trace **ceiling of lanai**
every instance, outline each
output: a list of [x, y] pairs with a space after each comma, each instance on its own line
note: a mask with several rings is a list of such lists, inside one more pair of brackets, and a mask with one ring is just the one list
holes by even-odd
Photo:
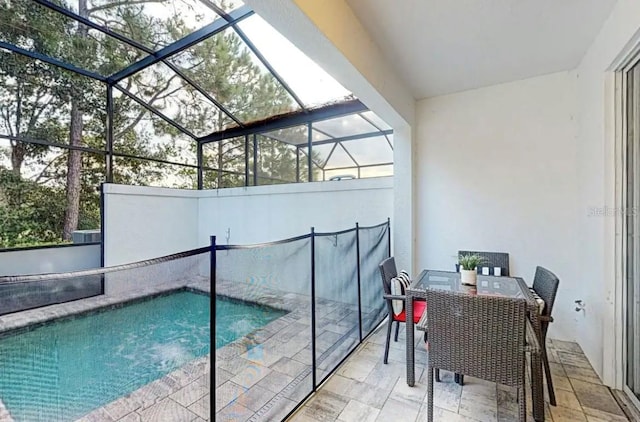
[[617, 0], [403, 0], [399, 1], [379, 0], [346, 0], [362, 24], [407, 85], [416, 99], [441, 95], [508, 82], [575, 68], [596, 36]]

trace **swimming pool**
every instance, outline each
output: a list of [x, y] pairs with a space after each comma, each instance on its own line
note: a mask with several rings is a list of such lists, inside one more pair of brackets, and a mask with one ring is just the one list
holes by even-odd
[[[0, 398], [16, 422], [57, 421], [70, 421], [131, 392], [193, 360], [210, 352], [210, 296], [182, 291], [111, 310], [48, 324], [20, 334], [0, 339]], [[259, 307], [254, 317], [265, 318], [249, 325], [226, 323], [227, 327], [216, 336], [216, 345], [225, 344], [278, 317], [279, 313], [269, 316], [265, 309]], [[230, 307], [226, 315], [243, 315], [252, 306], [220, 299], [216, 302], [219, 308]]]

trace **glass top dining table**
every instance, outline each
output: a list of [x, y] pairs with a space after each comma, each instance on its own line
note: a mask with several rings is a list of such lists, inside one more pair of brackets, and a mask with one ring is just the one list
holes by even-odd
[[[527, 301], [531, 323], [536, 333], [540, 333], [540, 326], [538, 318], [538, 306], [524, 280], [519, 277], [490, 276], [478, 274], [477, 279], [477, 284], [473, 286], [462, 284], [460, 274], [456, 272], [433, 270], [423, 270], [414, 280], [406, 291], [407, 302], [406, 322], [407, 384], [412, 387], [415, 383], [415, 363], [413, 305], [413, 300], [425, 299], [427, 289], [433, 289], [459, 292], [475, 296], [480, 295], [500, 296], [514, 298], [522, 298]], [[532, 378], [533, 398], [539, 397], [541, 400], [534, 400], [533, 412], [534, 420], [538, 422], [544, 421], [544, 409], [542, 377], [542, 364], [540, 359], [532, 357], [532, 370], [536, 373]]]

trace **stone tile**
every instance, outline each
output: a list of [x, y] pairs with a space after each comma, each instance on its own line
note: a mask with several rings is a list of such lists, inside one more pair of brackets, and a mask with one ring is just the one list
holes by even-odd
[[301, 374], [306, 370], [310, 368], [310, 365], [304, 364], [286, 357], [283, 357], [269, 367], [273, 370], [287, 375], [294, 378]]
[[409, 387], [404, 379], [400, 378], [396, 383], [396, 384], [391, 392], [390, 396], [396, 400], [404, 399], [414, 401], [418, 403], [422, 403], [426, 397], [427, 391], [427, 386], [423, 384], [416, 383], [413, 387]]
[[255, 385], [247, 391], [238, 398], [237, 402], [243, 406], [255, 412], [262, 408], [266, 403], [273, 399], [276, 393], [261, 387]]
[[567, 408], [559, 406], [550, 406], [550, 409], [553, 420], [553, 422], [579, 422], [583, 421], [586, 422], [586, 418], [582, 412], [578, 410], [572, 409]]
[[272, 372], [271, 369], [258, 364], [253, 363], [248, 366], [235, 376], [230, 381], [236, 384], [248, 388], [252, 386], [258, 382], [270, 373]]
[[192, 382], [192, 383], [184, 387], [171, 395], [170, 396], [171, 399], [184, 406], [188, 406], [201, 398], [209, 393], [209, 389], [197, 382]]
[[563, 390], [556, 390], [555, 392], [556, 398], [556, 402], [558, 406], [574, 409], [581, 411], [582, 409], [579, 401], [574, 392]]
[[233, 377], [233, 374], [221, 368], [216, 368], [215, 372], [216, 378], [215, 386], [217, 387], [221, 385], [225, 382], [229, 380]]
[[[433, 414], [434, 418], [433, 417], [434, 422], [477, 422], [477, 420], [459, 414], [436, 406], [434, 406]], [[424, 403], [421, 408], [418, 416], [416, 419], [417, 422], [428, 422], [428, 414], [427, 403]]]
[[103, 407], [106, 411], [114, 420], [118, 420], [122, 418], [126, 415], [132, 412], [141, 407], [141, 403], [134, 398], [130, 396], [125, 396], [110, 403]]
[[497, 402], [490, 403], [483, 400], [479, 400], [474, 397], [465, 397], [463, 387], [463, 393], [459, 407], [459, 414], [483, 422], [493, 422], [497, 421]]
[[275, 393], [278, 393], [285, 389], [289, 384], [293, 382], [294, 378], [276, 371], [269, 372], [269, 374], [259, 381], [256, 385], [266, 389]]
[[294, 409], [298, 402], [282, 398], [277, 398], [277, 401], [268, 404], [266, 408], [261, 409], [261, 411], [256, 413], [253, 420], [260, 421], [280, 421]]
[[366, 358], [356, 360], [349, 360], [338, 370], [338, 374], [339, 374], [345, 377], [360, 381], [364, 381], [370, 373], [371, 373], [377, 362], [378, 361]]
[[318, 421], [324, 422], [329, 421], [335, 421], [347, 405], [348, 400], [331, 392], [319, 391], [314, 397], [312, 401], [307, 405], [303, 413], [307, 416]]
[[216, 413], [215, 418], [215, 422], [245, 422], [254, 415], [254, 412], [244, 407], [237, 403], [232, 403], [226, 407], [219, 412]]
[[[552, 375], [552, 380], [554, 388], [554, 390], [560, 390], [573, 391], [573, 388], [569, 379], [569, 378], [562, 376], [558, 376]], [[546, 386], [545, 384], [545, 388], [547, 388]]]
[[232, 382], [228, 381], [221, 386], [215, 389], [215, 393], [216, 407], [216, 411], [222, 410], [224, 408], [232, 402], [236, 401], [240, 395], [244, 394], [247, 389]]
[[570, 380], [575, 379], [592, 383], [597, 384], [602, 384], [602, 383], [597, 374], [590, 368], [583, 368], [567, 364], [563, 366], [564, 370], [567, 376]]
[[411, 422], [416, 420], [422, 405], [412, 401], [408, 402], [395, 400], [393, 397], [386, 400], [376, 420], [378, 422], [399, 421], [399, 415], [401, 415], [403, 422]]
[[77, 422], [112, 422], [116, 420], [108, 413], [107, 413], [105, 409], [101, 407], [80, 418]]
[[345, 408], [341, 413], [338, 418], [339, 421], [350, 422], [354, 421], [363, 422], [371, 422], [375, 421], [377, 417], [381, 410], [375, 408], [359, 402], [355, 400], [350, 400]]
[[571, 380], [575, 393], [578, 399], [583, 406], [587, 406], [592, 409], [598, 410], [612, 414], [616, 414], [620, 416], [624, 416], [624, 414], [611, 394], [607, 387], [578, 380]]
[[554, 349], [558, 351], [570, 352], [577, 354], [583, 354], [582, 350], [578, 344], [574, 342], [569, 342], [553, 339], [552, 339], [547, 342], [550, 349]]
[[622, 416], [618, 414], [613, 414], [590, 408], [590, 407], [583, 406], [583, 410], [586, 417], [588, 421], [593, 422], [627, 422], [628, 420], [626, 416]]
[[210, 395], [206, 395], [195, 402], [189, 406], [189, 410], [205, 420], [209, 419], [211, 414], [210, 405], [211, 400]]
[[193, 413], [169, 398], [165, 398], [147, 409], [139, 412], [142, 422], [164, 422], [168, 421], [177, 422], [191, 422], [197, 415]]
[[118, 418], [118, 422], [140, 422], [141, 420], [141, 418], [139, 414], [135, 412], [132, 412], [119, 419]]
[[557, 353], [561, 363], [564, 365], [571, 365], [577, 367], [593, 370], [592, 369], [591, 365], [588, 360], [585, 356], [581, 354], [577, 354], [566, 352], [559, 351]]
[[[459, 411], [461, 396], [463, 387], [460, 386], [453, 381], [453, 379], [450, 381], [441, 378], [442, 382], [434, 382], [433, 402], [435, 406], [448, 411], [456, 413]], [[426, 395], [424, 402], [428, 402], [428, 398]]]

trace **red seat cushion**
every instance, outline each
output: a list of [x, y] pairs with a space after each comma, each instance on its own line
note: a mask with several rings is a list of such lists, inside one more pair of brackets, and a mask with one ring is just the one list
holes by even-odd
[[[413, 308], [414, 316], [413, 314], [414, 323], [418, 323], [424, 312], [426, 308], [426, 301], [421, 301], [413, 300]], [[406, 309], [402, 309], [404, 310], [398, 315], [393, 315], [393, 320], [395, 321], [406, 322]]]

